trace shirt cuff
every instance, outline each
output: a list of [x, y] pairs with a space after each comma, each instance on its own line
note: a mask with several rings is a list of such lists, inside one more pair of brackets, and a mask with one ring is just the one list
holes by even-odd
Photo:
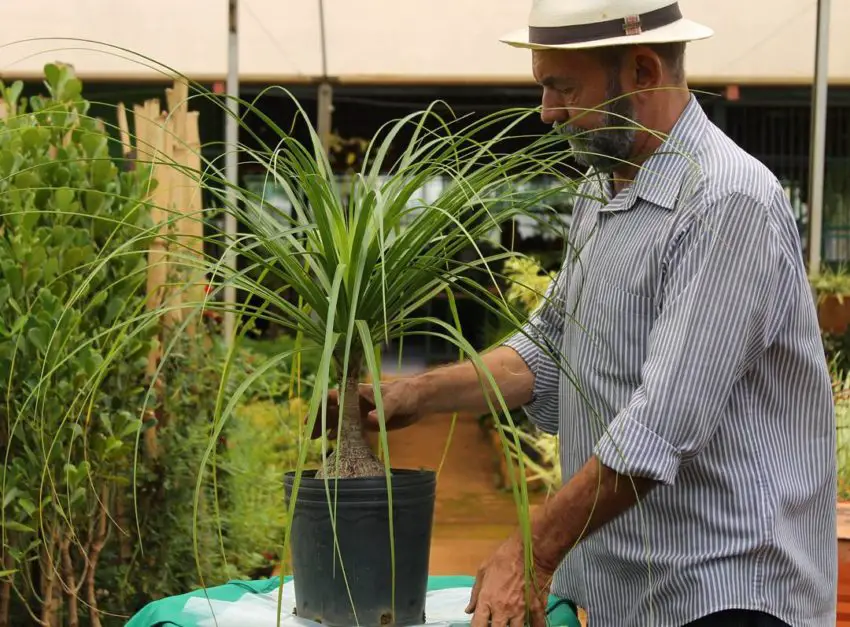
[[539, 349], [535, 343], [521, 332], [517, 332], [503, 342], [503, 345], [514, 349], [520, 356], [533, 374], [536, 374], [539, 362]]
[[[518, 332], [503, 342], [502, 345], [510, 347], [518, 353], [534, 376], [534, 384], [530, 401], [521, 407], [534, 425], [542, 431], [550, 435], [557, 435], [559, 428], [559, 418], [558, 395], [547, 388], [551, 386], [552, 381], [544, 381], [545, 377], [540, 374], [541, 359], [539, 347], [522, 333]], [[555, 392], [557, 392], [557, 369], [555, 369]], [[552, 373], [547, 373], [551, 379]]]
[[594, 453], [603, 465], [622, 475], [646, 478], [669, 485], [673, 484], [679, 469], [681, 460], [680, 454], [674, 446], [632, 417], [627, 410], [617, 416], [611, 423], [595, 448]]

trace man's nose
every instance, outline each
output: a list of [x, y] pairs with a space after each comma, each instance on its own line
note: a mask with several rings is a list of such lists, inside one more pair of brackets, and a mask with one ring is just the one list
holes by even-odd
[[542, 98], [541, 115], [542, 122], [547, 125], [562, 124], [568, 121], [570, 117], [570, 112], [563, 98], [551, 93], [551, 90], [546, 89]]

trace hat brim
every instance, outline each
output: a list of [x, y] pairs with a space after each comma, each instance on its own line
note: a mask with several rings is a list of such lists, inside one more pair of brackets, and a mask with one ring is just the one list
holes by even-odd
[[712, 37], [714, 32], [711, 28], [687, 19], [681, 19], [671, 24], [636, 35], [624, 36], [565, 44], [538, 44], [529, 42], [528, 35], [528, 28], [519, 29], [501, 38], [500, 41], [515, 47], [533, 49], [586, 49], [611, 46], [645, 44], [656, 44], [693, 41], [706, 39]]

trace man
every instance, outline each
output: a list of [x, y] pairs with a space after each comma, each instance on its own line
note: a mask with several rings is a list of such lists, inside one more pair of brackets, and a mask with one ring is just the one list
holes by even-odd
[[[590, 624], [601, 627], [756, 626], [833, 627], [836, 619], [835, 435], [830, 383], [792, 212], [776, 179], [711, 123], [687, 89], [683, 67], [684, 43], [711, 35], [711, 30], [684, 19], [670, 0], [538, 0], [532, 9], [530, 27], [504, 41], [532, 49], [532, 73], [542, 88], [542, 120], [564, 132], [577, 156], [591, 167], [584, 193], [601, 197], [577, 199], [567, 257], [543, 304], [520, 333], [483, 357], [509, 407], [523, 406], [540, 428], [560, 435], [563, 487], [531, 520], [537, 591], [526, 605], [522, 541], [518, 532], [504, 542], [479, 570], [468, 608], [474, 627], [522, 626], [529, 609], [533, 626], [545, 624], [543, 600], [547, 589], [587, 609]], [[425, 415], [454, 411], [489, 412], [476, 369], [466, 361], [382, 386], [389, 429], [405, 426]]]

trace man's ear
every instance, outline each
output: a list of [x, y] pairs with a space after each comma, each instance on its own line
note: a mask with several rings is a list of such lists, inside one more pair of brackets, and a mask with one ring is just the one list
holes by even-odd
[[664, 65], [659, 55], [649, 48], [639, 45], [629, 52], [624, 67], [626, 76], [623, 76], [624, 88], [634, 93], [635, 97], [640, 98], [648, 96], [649, 90], [653, 90], [662, 85], [664, 78]]

